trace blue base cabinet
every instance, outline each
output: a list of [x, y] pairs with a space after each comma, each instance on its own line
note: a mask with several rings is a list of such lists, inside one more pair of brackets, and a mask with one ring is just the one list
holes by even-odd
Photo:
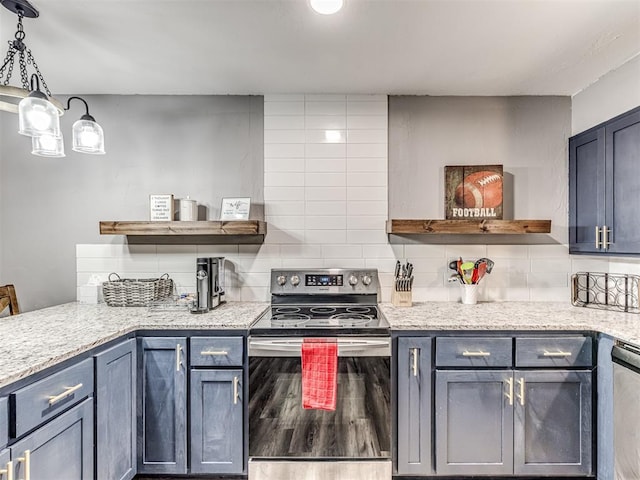
[[30, 470], [30, 480], [39, 480], [61, 479], [68, 480], [92, 480], [94, 476], [94, 407], [93, 398], [91, 397], [84, 401], [22, 439], [11, 446], [11, 456], [14, 462], [14, 479], [25, 479], [26, 469]]
[[0, 480], [14, 480], [13, 471], [13, 464], [11, 461], [11, 455], [9, 449], [0, 450]]
[[244, 469], [243, 450], [243, 410], [242, 387], [243, 371], [239, 369], [229, 370], [200, 370], [192, 369], [191, 374], [190, 401], [191, 427], [190, 432], [191, 443], [191, 473], [242, 474]]
[[398, 416], [396, 433], [397, 437], [396, 471], [398, 475], [428, 475], [433, 473], [431, 457], [431, 368], [432, 337], [399, 337], [398, 341], [397, 356], [397, 408]]
[[96, 480], [131, 480], [136, 474], [136, 381], [136, 339], [130, 339], [95, 356], [96, 382]]
[[138, 432], [138, 473], [187, 474], [187, 399], [185, 356], [186, 352], [186, 338], [160, 337], [139, 338], [138, 353], [139, 366], [137, 422]]

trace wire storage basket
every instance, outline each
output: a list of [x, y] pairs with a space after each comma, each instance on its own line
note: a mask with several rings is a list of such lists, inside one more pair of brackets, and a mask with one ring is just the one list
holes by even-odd
[[173, 294], [174, 286], [173, 280], [165, 273], [160, 278], [144, 279], [121, 279], [119, 275], [115, 273], [110, 273], [108, 281], [103, 282], [102, 287], [104, 300], [108, 306], [119, 307], [134, 307], [147, 306], [154, 301], [169, 297]]
[[597, 273], [590, 272], [580, 272], [572, 275], [572, 305], [577, 306], [616, 310], [631, 313], [640, 313], [640, 276], [629, 274]]

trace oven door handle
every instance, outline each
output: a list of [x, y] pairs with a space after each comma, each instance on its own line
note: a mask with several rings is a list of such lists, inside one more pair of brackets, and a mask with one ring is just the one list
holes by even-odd
[[[390, 339], [342, 339], [338, 338], [334, 340], [338, 346], [338, 356], [390, 356], [391, 350]], [[249, 356], [277, 356], [278, 353], [288, 356], [300, 356], [303, 339], [261, 340], [249, 339]]]

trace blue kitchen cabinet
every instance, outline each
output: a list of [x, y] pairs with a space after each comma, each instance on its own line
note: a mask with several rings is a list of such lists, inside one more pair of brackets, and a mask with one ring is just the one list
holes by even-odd
[[[93, 398], [89, 397], [79, 404], [23, 438], [11, 446], [11, 456], [13, 460], [15, 479], [46, 480], [54, 479], [75, 480], [92, 480], [94, 476], [94, 407]], [[25, 476], [28, 469], [31, 476]]]
[[190, 403], [191, 425], [190, 431], [191, 461], [190, 473], [240, 474], [244, 471], [243, 410], [243, 401], [242, 388], [243, 370], [239, 369], [226, 370], [218, 369], [207, 369], [201, 370], [191, 369]]
[[640, 165], [640, 107], [628, 112], [569, 139], [569, 235], [570, 253], [609, 254], [640, 254], [640, 226], [637, 221], [637, 206], [640, 202], [640, 177], [637, 172]]
[[130, 480], [136, 475], [136, 373], [136, 339], [129, 339], [95, 356], [96, 382], [96, 480]]
[[138, 386], [138, 442], [137, 447], [138, 473], [187, 474], [187, 398], [185, 357], [186, 353], [186, 339], [169, 337], [149, 337], [139, 339], [138, 350], [139, 371]]
[[0, 451], [6, 446], [8, 439], [8, 401], [7, 397], [1, 397], [0, 400]]
[[396, 471], [398, 475], [428, 475], [433, 473], [432, 461], [431, 426], [431, 369], [432, 337], [399, 337], [397, 349], [397, 412]]

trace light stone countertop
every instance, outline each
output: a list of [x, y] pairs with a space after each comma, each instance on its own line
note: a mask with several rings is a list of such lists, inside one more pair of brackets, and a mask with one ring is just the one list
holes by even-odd
[[[229, 302], [207, 313], [197, 315], [186, 312], [152, 312], [146, 308], [119, 308], [97, 305], [70, 303], [0, 319], [0, 388], [136, 330], [245, 330], [268, 307], [269, 303]], [[600, 332], [640, 346], [640, 315], [586, 308], [574, 307], [567, 303], [523, 302], [501, 302], [467, 305], [451, 302], [416, 303], [411, 307], [395, 307], [390, 304], [381, 304], [380, 308], [389, 321], [392, 329], [398, 331], [422, 330], [435, 331], [541, 331], [589, 331]]]
[[413, 307], [396, 307], [391, 304], [380, 304], [381, 310], [388, 320], [393, 330], [427, 330], [440, 331], [449, 330], [492, 331], [490, 330], [539, 332], [552, 331], [590, 331], [599, 332], [636, 345], [640, 345], [640, 315], [609, 310], [579, 307], [575, 307], [568, 303], [560, 302], [482, 302], [475, 305], [465, 305], [453, 302], [414, 303]]
[[185, 310], [181, 312], [153, 312], [145, 307], [109, 307], [104, 304], [92, 305], [73, 303], [64, 304], [14, 316], [0, 318], [0, 387], [4, 386], [133, 331], [144, 329], [154, 330], [245, 329], [268, 307], [268, 303], [228, 302], [204, 314], [192, 314]]

